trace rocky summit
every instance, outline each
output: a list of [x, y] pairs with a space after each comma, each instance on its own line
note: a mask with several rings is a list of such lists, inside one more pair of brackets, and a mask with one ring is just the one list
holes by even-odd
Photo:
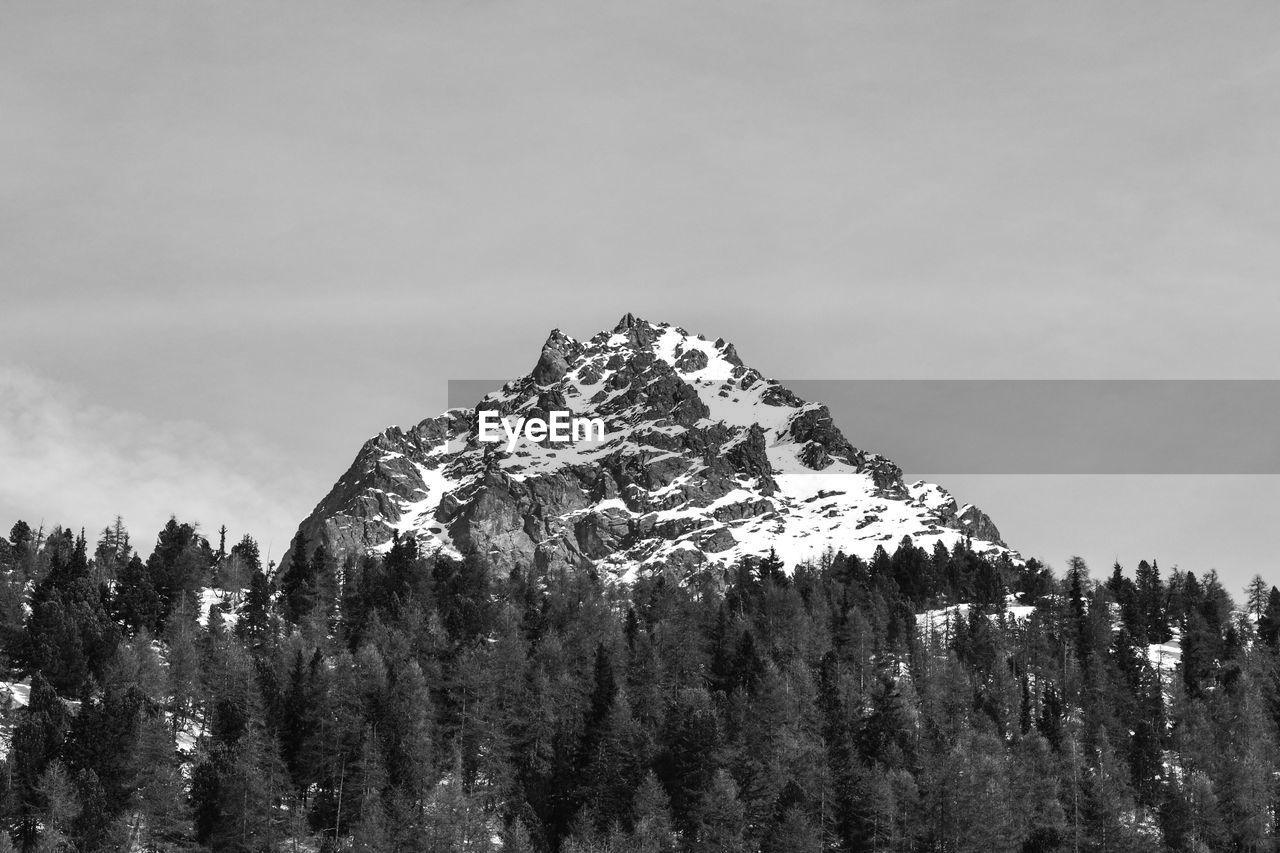
[[[824, 404], [805, 401], [744, 363], [730, 344], [627, 315], [611, 330], [581, 341], [553, 330], [529, 374], [486, 396], [474, 409], [453, 409], [406, 430], [393, 426], [366, 442], [345, 474], [298, 529], [311, 548], [321, 543], [338, 559], [387, 549], [396, 536], [415, 536], [424, 554], [439, 550], [455, 556], [485, 554], [498, 569], [576, 567], [624, 579], [652, 570], [683, 571], [775, 551], [790, 566], [834, 550], [869, 558], [879, 545], [891, 552], [906, 535], [925, 548], [939, 541], [949, 548], [967, 537], [977, 552], [1007, 550], [993, 522], [973, 505], [960, 506], [943, 488], [922, 482], [904, 483], [901, 470], [887, 458], [853, 447], [836, 426]], [[554, 412], [605, 422], [604, 440], [519, 442], [480, 440], [480, 413], [492, 410], [505, 420], [550, 419]]]

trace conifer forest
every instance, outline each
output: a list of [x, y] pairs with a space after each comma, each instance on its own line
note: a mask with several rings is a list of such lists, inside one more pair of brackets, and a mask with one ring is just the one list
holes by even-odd
[[865, 561], [839, 553], [793, 567], [772, 556], [680, 577], [642, 572], [632, 584], [573, 570], [496, 572], [482, 560], [419, 553], [412, 538], [397, 539], [385, 553], [339, 562], [298, 540], [286, 568], [265, 561], [255, 540], [172, 520], [145, 545], [119, 522], [97, 534], [16, 523], [0, 545], [0, 627], [4, 665], [0, 851], [504, 851], [508, 853], [781, 853], [1275, 850], [1280, 740], [1280, 591], [1258, 576], [1245, 590], [1227, 590], [1214, 573], [1161, 569], [1154, 560], [1097, 571], [1075, 558], [1062, 568], [904, 542]]

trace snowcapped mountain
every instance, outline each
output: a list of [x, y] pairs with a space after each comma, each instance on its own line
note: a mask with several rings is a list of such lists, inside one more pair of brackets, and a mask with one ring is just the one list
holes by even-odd
[[[310, 548], [322, 542], [338, 557], [388, 549], [395, 534], [415, 536], [424, 552], [485, 553], [496, 567], [569, 565], [625, 578], [656, 567], [682, 571], [711, 562], [728, 565], [741, 556], [776, 550], [788, 566], [830, 550], [870, 557], [879, 545], [891, 552], [906, 534], [927, 548], [937, 540], [949, 547], [967, 536], [979, 552], [1005, 549], [993, 522], [973, 505], [960, 506], [943, 488], [921, 482], [905, 484], [900, 469], [886, 458], [853, 447], [834, 424], [825, 405], [804, 401], [743, 363], [729, 342], [707, 340], [665, 323], [652, 324], [627, 314], [614, 329], [582, 342], [553, 330], [530, 374], [485, 397], [475, 409], [454, 409], [404, 430], [394, 426], [366, 442], [346, 473], [299, 527]], [[605, 432], [567, 441], [521, 439], [512, 446], [496, 422], [519, 426], [522, 419], [554, 421], [557, 413], [599, 421]]]

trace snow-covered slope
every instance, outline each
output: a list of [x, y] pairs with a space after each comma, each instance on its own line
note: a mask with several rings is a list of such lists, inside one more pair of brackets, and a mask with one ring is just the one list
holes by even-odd
[[[474, 410], [454, 409], [405, 431], [393, 427], [367, 442], [348, 471], [300, 528], [310, 548], [321, 542], [340, 557], [388, 547], [394, 534], [415, 536], [425, 551], [486, 554], [499, 567], [573, 565], [629, 577], [640, 567], [688, 568], [710, 562], [728, 565], [743, 555], [776, 552], [790, 565], [836, 549], [870, 558], [878, 545], [892, 551], [906, 534], [925, 546], [971, 537], [977, 551], [1004, 548], [993, 523], [973, 506], [960, 507], [944, 489], [925, 483], [904, 484], [900, 469], [886, 458], [854, 448], [835, 426], [825, 405], [804, 401], [743, 363], [730, 343], [708, 340], [667, 324], [652, 324], [628, 315], [613, 329], [581, 342], [554, 330], [532, 372], [486, 397]], [[489, 409], [507, 419], [548, 418], [551, 411], [604, 420], [604, 441], [518, 443], [509, 453], [506, 443], [479, 441], [479, 415]]]

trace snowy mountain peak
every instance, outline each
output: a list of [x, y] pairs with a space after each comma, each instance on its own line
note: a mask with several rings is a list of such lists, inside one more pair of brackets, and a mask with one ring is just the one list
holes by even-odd
[[[474, 409], [455, 409], [405, 430], [389, 429], [367, 442], [346, 474], [299, 528], [311, 548], [321, 542], [340, 556], [387, 548], [395, 534], [415, 536], [424, 550], [485, 554], [497, 567], [569, 565], [629, 577], [642, 568], [688, 569], [775, 550], [789, 564], [838, 550], [870, 557], [878, 545], [892, 551], [904, 537], [951, 546], [969, 536], [979, 551], [1005, 548], [992, 521], [971, 505], [961, 506], [939, 486], [903, 482], [900, 469], [884, 457], [857, 449], [845, 439], [822, 404], [807, 402], [743, 363], [732, 345], [627, 314], [609, 331], [581, 342], [557, 329], [550, 333], [531, 372], [488, 395]], [[559, 419], [573, 419], [573, 431], [546, 430]], [[514, 432], [539, 421], [545, 429], [516, 436]]]

